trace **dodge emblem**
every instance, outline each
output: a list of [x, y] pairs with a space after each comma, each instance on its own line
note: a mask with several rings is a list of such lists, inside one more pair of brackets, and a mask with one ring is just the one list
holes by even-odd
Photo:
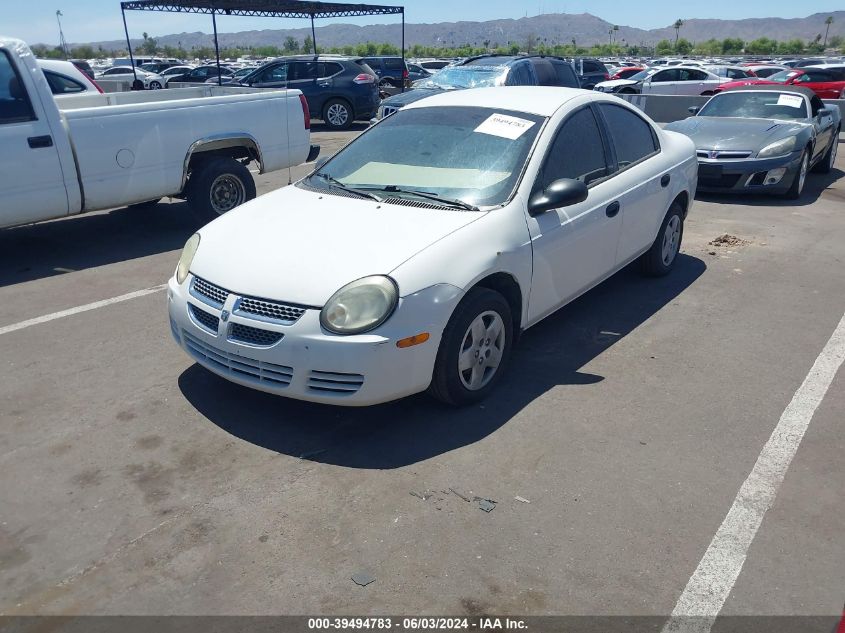
[[230, 312], [227, 310], [223, 310], [221, 314], [221, 319], [223, 322], [227, 322], [230, 315]]

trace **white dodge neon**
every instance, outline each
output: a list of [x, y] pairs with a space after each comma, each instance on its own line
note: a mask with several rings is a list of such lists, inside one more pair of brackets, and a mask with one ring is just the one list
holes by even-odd
[[660, 129], [642, 113], [616, 97], [574, 89], [534, 87], [507, 87], [447, 92], [410, 105], [370, 128], [304, 180], [246, 203], [207, 225], [188, 240], [168, 290], [170, 320], [175, 341], [198, 363], [232, 382], [288, 397], [342, 405], [366, 405], [388, 401], [426, 390], [447, 403], [462, 405], [487, 397], [502, 376], [518, 334], [638, 258], [645, 273], [663, 276], [674, 266], [697, 179], [696, 149], [687, 137]]

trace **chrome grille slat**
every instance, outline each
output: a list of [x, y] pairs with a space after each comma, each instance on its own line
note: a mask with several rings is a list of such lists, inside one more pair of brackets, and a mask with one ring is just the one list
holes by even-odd
[[305, 309], [274, 301], [252, 297], [244, 296], [237, 301], [234, 310], [234, 314], [259, 317], [274, 322], [287, 325], [293, 324], [305, 313]]
[[750, 157], [752, 153], [751, 151], [725, 150], [709, 150], [703, 149], [696, 151], [697, 157], [708, 159], [742, 159]]
[[230, 354], [214, 348], [204, 343], [187, 332], [182, 332], [186, 347], [191, 355], [200, 362], [204, 362], [213, 366], [224, 373], [236, 375], [243, 378], [260, 383], [271, 383], [276, 386], [288, 386], [293, 378], [293, 368]]
[[188, 304], [190, 314], [194, 322], [204, 329], [217, 336], [219, 325], [219, 318], [203, 310], [192, 304]]

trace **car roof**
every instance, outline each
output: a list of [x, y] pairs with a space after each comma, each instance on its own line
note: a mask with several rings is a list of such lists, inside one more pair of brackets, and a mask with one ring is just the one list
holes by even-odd
[[511, 86], [503, 87], [476, 88], [448, 91], [436, 94], [408, 105], [407, 108], [442, 106], [487, 107], [546, 116], [550, 116], [564, 104], [574, 98], [587, 96], [595, 100], [618, 101], [617, 98], [606, 97], [602, 94], [578, 88], [570, 88], [546, 86]]
[[723, 92], [722, 94], [750, 91], [766, 91], [788, 93], [800, 94], [805, 96], [809, 99], [815, 96], [815, 92], [808, 88], [793, 85], [755, 84], [750, 84], [737, 89], [731, 89]]

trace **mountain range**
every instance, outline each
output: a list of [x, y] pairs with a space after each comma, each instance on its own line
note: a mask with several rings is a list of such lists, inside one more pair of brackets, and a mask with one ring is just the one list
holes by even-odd
[[[487, 40], [490, 46], [507, 45], [510, 41], [524, 45], [530, 35], [547, 44], [570, 43], [574, 38], [578, 45], [590, 45], [607, 42], [613, 24], [588, 13], [577, 14], [555, 13], [521, 18], [473, 22], [468, 21], [427, 24], [406, 24], [405, 35], [406, 46], [417, 44], [428, 46], [459, 46], [467, 43], [482, 47]], [[845, 36], [845, 11], [817, 13], [804, 18], [757, 18], [736, 20], [722, 19], [685, 19], [679, 35], [693, 42], [730, 37], [748, 41], [762, 37], [783, 40], [795, 38], [811, 40], [818, 34], [824, 35], [826, 18], [831, 15], [834, 19], [829, 35]], [[362, 26], [338, 23], [318, 27], [315, 32], [318, 46], [330, 47], [352, 45], [367, 42], [387, 42], [397, 45], [401, 43], [401, 28], [398, 21], [396, 25], [382, 24]], [[291, 36], [300, 41], [311, 35], [310, 26], [297, 29], [245, 31], [219, 34], [219, 46], [256, 47], [266, 45], [281, 46], [286, 37]], [[662, 39], [675, 40], [675, 30], [671, 24], [666, 27], [648, 30], [619, 25], [619, 30], [614, 32], [614, 41], [631, 45], [654, 44]], [[164, 35], [152, 35], [160, 45], [180, 46], [187, 50], [202, 46], [213, 46], [213, 36], [207, 33], [194, 32]], [[125, 46], [125, 40], [109, 40], [89, 43], [107, 50], [116, 50]], [[133, 40], [133, 45], [140, 44], [142, 40]]]

